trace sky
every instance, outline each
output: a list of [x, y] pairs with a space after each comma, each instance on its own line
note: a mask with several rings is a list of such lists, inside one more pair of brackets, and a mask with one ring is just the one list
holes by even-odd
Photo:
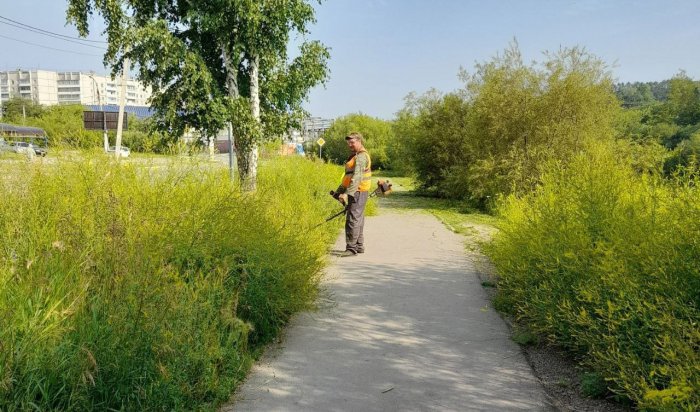
[[[349, 0], [328, 0], [315, 6], [317, 21], [306, 36], [307, 40], [319, 40], [331, 49], [330, 78], [327, 83], [312, 90], [305, 108], [314, 116], [333, 118], [358, 112], [390, 120], [403, 106], [405, 96], [412, 92], [423, 93], [433, 88], [446, 93], [464, 87], [458, 76], [461, 67], [473, 74], [475, 64], [489, 61], [516, 39], [525, 61], [543, 61], [543, 52], [566, 47], [581, 46], [611, 66], [613, 75], [618, 82], [667, 80], [683, 69], [694, 80], [700, 79], [700, 0]], [[91, 43], [95, 48], [45, 36], [10, 26], [7, 20], [0, 19], [0, 70], [33, 69], [109, 72], [103, 67], [100, 43]], [[0, 16], [49, 31], [69, 36], [77, 36], [77, 30], [65, 22], [66, 1], [57, 0], [0, 0]], [[89, 39], [102, 40], [103, 23], [95, 18]], [[297, 44], [304, 39], [297, 36], [292, 42]]]

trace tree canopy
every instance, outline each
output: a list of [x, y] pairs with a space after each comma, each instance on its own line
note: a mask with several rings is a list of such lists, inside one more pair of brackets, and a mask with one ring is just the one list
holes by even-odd
[[502, 53], [491, 60], [477, 65], [473, 75], [462, 71], [465, 89], [442, 96], [432, 92], [426, 96], [409, 99], [405, 109], [400, 112], [395, 127], [400, 138], [409, 145], [408, 153], [416, 172], [416, 177], [423, 187], [435, 189], [439, 195], [470, 200], [480, 207], [496, 195], [527, 190], [537, 184], [543, 163], [551, 158], [565, 161], [591, 139], [610, 139], [614, 133], [614, 123], [618, 117], [619, 103], [613, 92], [611, 75], [603, 62], [583, 49], [578, 47], [562, 49], [554, 53], [545, 53], [545, 62], [525, 65], [516, 43]]
[[185, 2], [174, 0], [68, 0], [68, 20], [76, 25], [82, 35], [87, 35], [89, 17], [97, 12], [105, 19], [109, 46], [104, 58], [115, 74], [121, 70], [127, 58], [137, 66], [139, 79], [154, 90], [152, 101], [161, 129], [180, 136], [188, 127], [198, 129], [204, 136], [212, 136], [230, 123], [234, 132], [239, 170], [245, 188], [255, 189], [258, 145], [265, 139], [284, 133], [291, 127], [298, 125], [303, 115], [301, 104], [312, 87], [326, 81], [329, 52], [319, 41], [305, 41], [300, 45], [298, 56], [289, 60], [288, 47], [292, 33], [307, 35], [309, 24], [315, 21], [313, 6], [306, 0], [193, 0]]
[[334, 121], [329, 129], [325, 132], [323, 136], [326, 141], [323, 149], [324, 157], [332, 162], [340, 164], [344, 163], [347, 159], [349, 153], [345, 138], [350, 133], [354, 131], [360, 132], [363, 137], [363, 144], [370, 154], [372, 162], [372, 168], [375, 169], [379, 168], [384, 169], [391, 168], [388, 152], [394, 140], [394, 137], [390, 122], [360, 113], [356, 113], [339, 118]]
[[30, 99], [14, 97], [3, 102], [0, 108], [2, 111], [2, 121], [8, 122], [21, 123], [24, 117], [38, 117], [44, 112], [44, 107]]

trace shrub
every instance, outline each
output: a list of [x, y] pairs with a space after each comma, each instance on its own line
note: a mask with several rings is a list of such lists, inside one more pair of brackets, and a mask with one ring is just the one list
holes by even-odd
[[521, 327], [517, 327], [513, 332], [512, 338], [514, 342], [522, 346], [529, 346], [534, 345], [538, 343], [538, 337], [534, 333], [529, 330], [525, 329]]
[[584, 373], [581, 377], [581, 391], [584, 396], [594, 398], [599, 398], [603, 396], [607, 393], [607, 385], [605, 381], [599, 374], [595, 373]]
[[461, 74], [466, 86], [463, 90], [442, 96], [430, 92], [422, 98], [409, 97], [405, 108], [399, 114], [395, 129], [401, 132], [418, 181], [423, 188], [434, 188], [440, 196], [471, 201], [474, 206], [485, 207], [499, 194], [529, 192], [539, 180], [542, 165], [551, 159], [566, 162], [590, 140], [609, 140], [614, 136], [615, 126], [623, 128], [619, 105], [612, 90], [610, 73], [604, 63], [583, 49], [576, 47], [546, 54], [547, 60], [540, 64], [525, 65], [517, 45], [513, 45], [487, 63], [477, 64], [475, 75]]
[[28, 120], [28, 123], [44, 129], [49, 137], [49, 146], [60, 146], [78, 148], [93, 148], [102, 146], [102, 132], [86, 130], [83, 127], [83, 106], [79, 105], [56, 105], [45, 108], [40, 117], [34, 119]]
[[363, 136], [363, 144], [370, 154], [373, 169], [391, 169], [391, 160], [388, 156], [387, 152], [394, 139], [393, 131], [389, 122], [363, 114], [351, 114], [335, 120], [329, 129], [324, 133], [323, 137], [326, 141], [322, 151], [322, 156], [332, 162], [338, 164], [344, 164], [350, 154], [345, 139], [350, 132], [360, 132]]
[[700, 328], [700, 244], [696, 241], [700, 228], [700, 195], [697, 174], [681, 174], [670, 184], [654, 174], [637, 174], [630, 165], [632, 161], [613, 145], [595, 145], [575, 157], [568, 166], [552, 162], [535, 193], [505, 199], [499, 208], [504, 220], [501, 230], [487, 250], [499, 273], [499, 305], [509, 307], [536, 332], [574, 351], [584, 363], [603, 378], [614, 392], [629, 397], [644, 410], [695, 410], [700, 408]]
[[118, 164], [96, 154], [81, 161], [51, 165], [16, 164], [4, 171], [0, 184], [0, 316], [0, 410], [108, 410], [189, 410], [211, 407], [226, 399], [251, 364], [251, 345], [269, 341], [294, 311], [312, 305], [327, 246], [340, 225], [327, 225], [312, 231], [306, 230], [324, 217], [324, 209], [333, 203], [321, 187], [339, 172], [338, 168], [297, 159], [282, 159], [262, 167], [259, 194], [242, 195], [224, 170], [214, 170], [195, 163], [137, 167], [126, 163]]
[[671, 153], [664, 164], [664, 169], [667, 174], [671, 175], [679, 169], [696, 168], [698, 167], [697, 163], [698, 155], [700, 155], [700, 130], [686, 140], [681, 141], [675, 149]]

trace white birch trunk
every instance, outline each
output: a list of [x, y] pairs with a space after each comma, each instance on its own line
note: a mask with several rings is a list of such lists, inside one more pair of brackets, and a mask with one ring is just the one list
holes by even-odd
[[208, 139], [208, 146], [209, 156], [210, 160], [214, 160], [215, 152], [215, 136], [209, 136]]
[[[238, 88], [237, 76], [238, 66], [238, 61], [233, 59], [228, 53], [225, 45], [221, 45], [222, 55], [226, 69], [227, 75], [227, 85], [229, 97], [233, 100], [237, 99], [240, 95]], [[234, 119], [230, 119], [228, 126], [229, 154], [229, 173], [232, 180], [234, 177], [234, 151], [237, 159], [238, 157], [238, 152], [235, 143], [232, 128], [232, 126]]]
[[[246, 175], [241, 169], [241, 175], [244, 190], [249, 191], [255, 191], [257, 183], [258, 147], [258, 143], [254, 141], [248, 144], [248, 150], [242, 154], [245, 158], [245, 162], [239, 162], [239, 164], [244, 163]], [[259, 84], [259, 59], [256, 55], [250, 62], [251, 77], [250, 92], [251, 114], [259, 126], [260, 123], [260, 107]]]

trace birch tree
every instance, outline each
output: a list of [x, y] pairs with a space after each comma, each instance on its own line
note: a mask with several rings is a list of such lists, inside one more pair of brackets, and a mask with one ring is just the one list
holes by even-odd
[[301, 105], [313, 86], [324, 83], [327, 78], [328, 49], [318, 41], [303, 41], [296, 58], [289, 59], [288, 45], [293, 34], [304, 38], [315, 19], [311, 1], [305, 0], [68, 0], [68, 22], [75, 24], [81, 35], [88, 35], [90, 18], [96, 14], [105, 20], [108, 49], [104, 57], [105, 64], [111, 66], [114, 74], [120, 72], [125, 58], [134, 62], [140, 80], [154, 91], [151, 102], [155, 109], [160, 129], [180, 137], [189, 126], [198, 130], [206, 136], [214, 135], [230, 122], [234, 133], [239, 172], [244, 190], [255, 190], [259, 145], [264, 139], [279, 135], [298, 125], [304, 115]]

